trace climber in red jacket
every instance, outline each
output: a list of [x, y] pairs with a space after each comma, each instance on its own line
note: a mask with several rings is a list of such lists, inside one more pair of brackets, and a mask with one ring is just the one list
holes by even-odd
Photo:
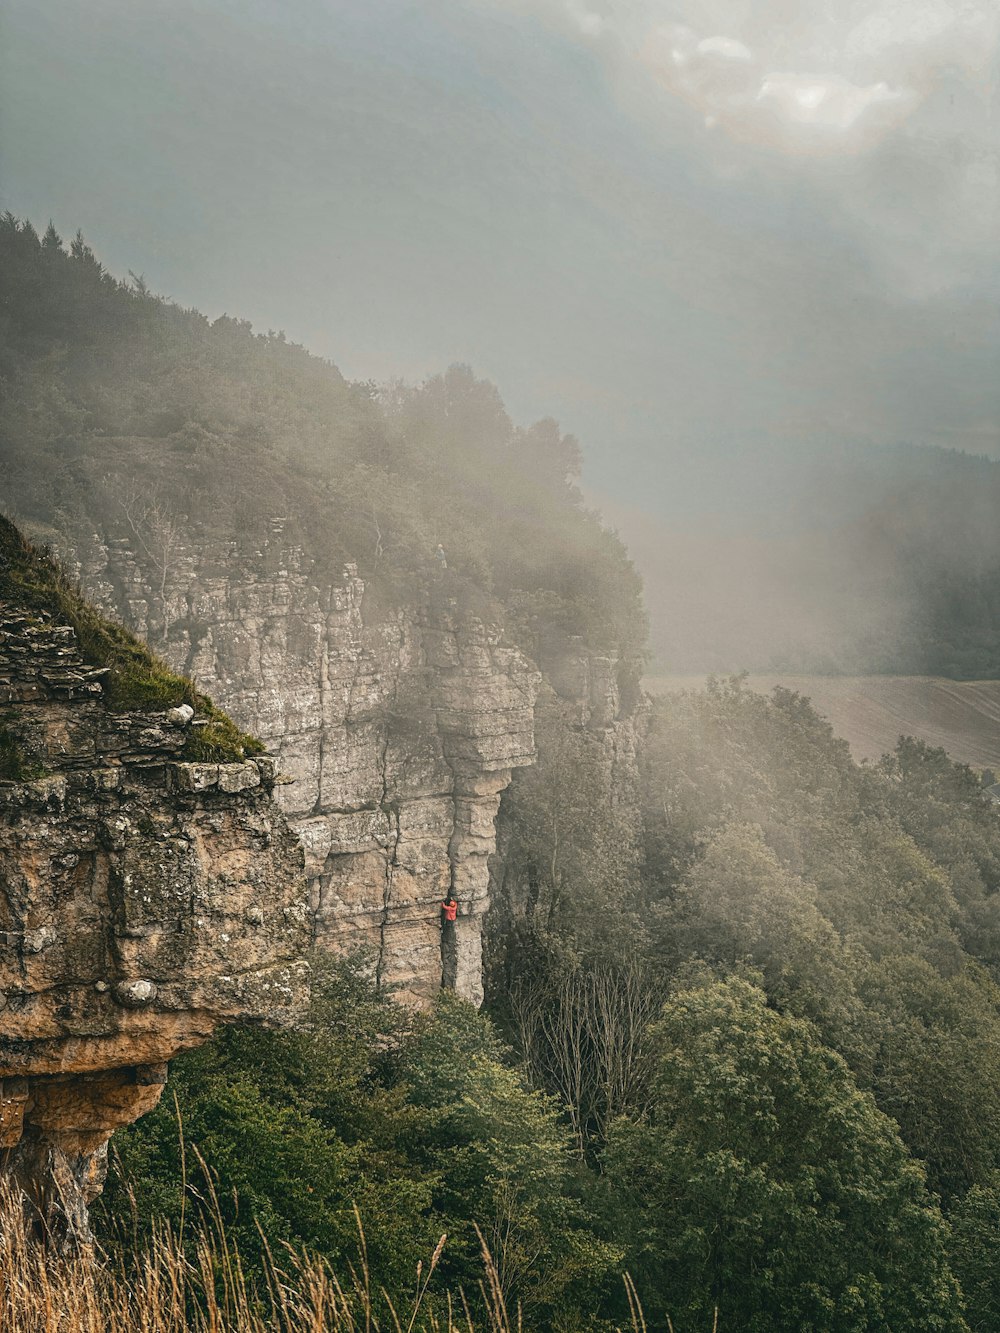
[[450, 894], [447, 899], [441, 902], [442, 916], [442, 921], [445, 925], [454, 923], [457, 917], [458, 905], [454, 895]]

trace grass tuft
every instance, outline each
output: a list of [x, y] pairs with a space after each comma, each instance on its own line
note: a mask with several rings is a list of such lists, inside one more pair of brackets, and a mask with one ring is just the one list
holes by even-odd
[[[45, 1248], [26, 1221], [22, 1201], [10, 1187], [0, 1189], [0, 1329], [24, 1333], [530, 1333], [519, 1308], [511, 1310], [503, 1294], [494, 1261], [480, 1234], [483, 1274], [473, 1316], [464, 1293], [436, 1289], [435, 1279], [448, 1237], [442, 1236], [426, 1265], [419, 1264], [414, 1287], [406, 1296], [381, 1290], [369, 1268], [363, 1230], [359, 1224], [359, 1261], [342, 1279], [320, 1258], [288, 1247], [277, 1255], [266, 1245], [265, 1277], [259, 1285], [249, 1278], [236, 1245], [226, 1233], [217, 1202], [185, 1247], [179, 1234], [163, 1227], [148, 1249], [117, 1260], [91, 1251], [64, 1257]], [[633, 1288], [628, 1333], [642, 1333], [646, 1326]]]
[[25, 750], [19, 738], [6, 727], [0, 727], [0, 781], [27, 782], [36, 780], [44, 775], [44, 769], [32, 760]]
[[[155, 712], [186, 704], [209, 719], [209, 725], [192, 734], [185, 746], [184, 757], [193, 761], [232, 762], [265, 751], [261, 742], [245, 734], [190, 681], [173, 670], [121, 624], [100, 613], [70, 581], [52, 555], [31, 543], [10, 520], [0, 515], [0, 598], [26, 612], [46, 615], [74, 628], [82, 657], [91, 666], [108, 669], [103, 682], [105, 701], [112, 710], [122, 712]], [[17, 767], [14, 751], [0, 740], [0, 766]]]

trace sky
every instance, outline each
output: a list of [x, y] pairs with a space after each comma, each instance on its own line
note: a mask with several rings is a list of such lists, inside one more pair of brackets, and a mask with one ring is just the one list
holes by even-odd
[[583, 444], [588, 492], [647, 554], [661, 529], [809, 525], [824, 517], [816, 476], [852, 466], [857, 449], [910, 441], [1000, 455], [1000, 9], [994, 0], [45, 0], [3, 0], [0, 10], [0, 202], [20, 215], [84, 235], [113, 272], [140, 272], [154, 290], [209, 313], [241, 314], [333, 359], [348, 377], [418, 380], [460, 360], [496, 383], [519, 423], [553, 414]]

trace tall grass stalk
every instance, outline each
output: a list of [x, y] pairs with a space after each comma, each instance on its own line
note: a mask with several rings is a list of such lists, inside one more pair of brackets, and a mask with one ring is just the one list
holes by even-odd
[[[0, 1188], [0, 1333], [530, 1333], [517, 1306], [510, 1311], [490, 1249], [480, 1233], [483, 1270], [478, 1314], [474, 1315], [464, 1293], [432, 1292], [432, 1281], [447, 1244], [443, 1235], [425, 1265], [419, 1263], [413, 1291], [403, 1298], [374, 1286], [359, 1216], [359, 1260], [342, 1281], [321, 1258], [289, 1247], [276, 1256], [262, 1234], [265, 1281], [257, 1284], [249, 1280], [236, 1245], [227, 1235], [217, 1203], [188, 1239], [187, 1254], [179, 1234], [165, 1227], [157, 1230], [148, 1246], [124, 1259], [112, 1259], [96, 1250], [70, 1256], [55, 1254], [39, 1243], [20, 1199], [11, 1188]], [[626, 1333], [646, 1333], [646, 1325], [633, 1283], [625, 1278], [631, 1315]]]

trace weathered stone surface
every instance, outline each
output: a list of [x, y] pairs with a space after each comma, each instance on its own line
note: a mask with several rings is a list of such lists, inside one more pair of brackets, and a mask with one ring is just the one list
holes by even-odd
[[5, 696], [4, 735], [16, 742], [32, 781], [0, 781], [0, 1164], [21, 1183], [55, 1233], [86, 1237], [86, 1203], [100, 1189], [108, 1135], [154, 1105], [165, 1079], [165, 1061], [206, 1039], [218, 1023], [240, 1019], [287, 1023], [302, 1011], [306, 999], [308, 928], [301, 848], [270, 794], [274, 774], [268, 764], [192, 765], [178, 759], [187, 732], [163, 715], [113, 714], [104, 704], [100, 680], [83, 665], [70, 630], [0, 603], [0, 688]]
[[[540, 676], [519, 651], [503, 644], [501, 631], [459, 607], [445, 576], [399, 613], [365, 616], [365, 586], [352, 565], [333, 584], [310, 567], [302, 552], [285, 544], [277, 521], [270, 544], [255, 553], [193, 545], [177, 554], [160, 599], [153, 579], [129, 544], [76, 533], [62, 553], [91, 595], [199, 683], [243, 727], [264, 739], [290, 784], [277, 787], [277, 798], [303, 842], [317, 941], [335, 951], [368, 946], [378, 975], [408, 1003], [426, 1003], [443, 982], [477, 1003], [482, 997], [480, 930], [489, 901], [488, 859], [495, 846], [494, 818], [513, 769], [534, 761], [533, 709]], [[454, 958], [443, 959], [438, 902], [452, 888], [461, 903]], [[199, 768], [176, 776], [187, 790], [204, 791], [236, 781]]]

